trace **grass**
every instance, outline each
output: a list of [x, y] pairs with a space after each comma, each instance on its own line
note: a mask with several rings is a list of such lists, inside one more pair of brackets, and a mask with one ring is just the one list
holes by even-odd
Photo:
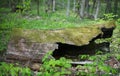
[[2, 26], [0, 27], [4, 27], [9, 28], [14, 27], [28, 29], [52, 29], [61, 28], [72, 27], [76, 27], [81, 26], [94, 24], [95, 22], [96, 21], [88, 20], [89, 19], [80, 20], [80, 19], [75, 17], [74, 15], [69, 17], [66, 17], [63, 12], [55, 12], [57, 13], [49, 14], [46, 13], [42, 16], [32, 16], [26, 15], [28, 16], [22, 16], [21, 14], [17, 13], [10, 13], [7, 15], [2, 15], [1, 18], [2, 21], [0, 25]]

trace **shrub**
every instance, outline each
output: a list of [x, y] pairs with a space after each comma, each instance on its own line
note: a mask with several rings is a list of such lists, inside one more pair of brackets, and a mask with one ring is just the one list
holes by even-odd
[[30, 69], [26, 67], [27, 68], [23, 68], [19, 67], [13, 65], [15, 64], [9, 64], [4, 62], [0, 62], [0, 76], [31, 76], [31, 70]]
[[40, 72], [36, 75], [41, 76], [57, 76], [66, 75], [70, 75], [71, 73], [71, 71], [69, 69], [71, 68], [71, 64], [70, 63], [69, 64], [70, 60], [63, 58], [63, 57], [58, 60], [54, 59], [48, 59], [49, 55], [50, 57], [50, 52], [49, 54], [46, 54], [43, 59], [43, 63], [40, 69]]

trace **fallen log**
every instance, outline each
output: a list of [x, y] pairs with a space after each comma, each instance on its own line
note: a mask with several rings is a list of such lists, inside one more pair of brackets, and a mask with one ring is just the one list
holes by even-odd
[[[27, 61], [34, 62], [41, 62], [42, 59], [44, 55], [50, 51], [55, 51], [57, 49], [62, 49], [62, 47], [58, 45], [60, 44], [58, 43], [64, 44], [78, 46], [80, 46], [82, 51], [87, 49], [82, 48], [84, 45], [88, 47], [93, 47], [91, 43], [91, 42], [95, 42], [93, 41], [100, 38], [107, 38], [112, 36], [112, 33], [115, 27], [115, 23], [112, 21], [108, 21], [103, 23], [89, 26], [81, 27], [66, 28], [62, 29], [48, 30], [36, 30], [24, 29], [16, 28], [12, 29], [11, 38], [8, 45], [8, 48], [5, 54], [5, 59], [9, 61], [9, 59], [14, 61], [15, 60], [22, 62]], [[86, 64], [86, 62], [73, 62], [75, 63], [70, 63], [73, 64]], [[65, 53], [66, 50], [63, 49]], [[88, 50], [87, 50], [87, 51], [91, 52]], [[92, 62], [87, 62], [90, 63]], [[59, 54], [60, 56], [60, 53]]]

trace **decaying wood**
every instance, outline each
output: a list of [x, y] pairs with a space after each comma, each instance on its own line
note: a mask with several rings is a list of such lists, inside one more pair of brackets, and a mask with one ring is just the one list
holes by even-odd
[[[108, 22], [106, 22], [104, 23], [86, 27], [80, 27], [66, 28], [57, 30], [39, 30], [17, 29], [13, 29], [12, 32], [11, 38], [8, 45], [8, 48], [5, 54], [5, 60], [8, 61], [14, 60], [19, 62], [23, 61], [28, 62], [26, 61], [35, 62], [41, 62], [42, 59], [44, 55], [50, 51], [53, 51], [57, 49], [61, 49], [57, 43], [67, 44], [77, 46], [89, 45], [91, 41], [94, 42], [94, 40], [101, 38], [107, 38], [112, 36], [112, 33], [115, 27], [115, 23], [112, 21]], [[73, 62], [70, 64], [82, 64], [91, 63], [93, 62]]]

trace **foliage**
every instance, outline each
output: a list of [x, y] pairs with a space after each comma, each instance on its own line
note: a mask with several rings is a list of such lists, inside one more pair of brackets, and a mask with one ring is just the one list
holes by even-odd
[[112, 13], [107, 13], [109, 14], [104, 14], [104, 18], [102, 19], [107, 20], [114, 20], [115, 17], [116, 19], [117, 15], [115, 15]]
[[89, 55], [80, 55], [77, 57], [81, 60], [87, 60], [89, 57]]
[[[22, 3], [22, 4], [17, 5], [17, 8], [19, 8], [18, 12], [25, 13], [25, 11], [29, 10], [30, 8], [31, 0], [24, 0]], [[22, 10], [21, 11], [21, 9], [22, 9]]]
[[9, 30], [13, 28], [18, 27], [22, 24], [20, 23], [24, 23], [24, 19], [20, 19], [23, 17], [19, 15], [21, 14], [15, 13], [8, 13], [10, 14], [5, 15], [7, 14], [0, 15], [0, 18], [2, 22], [0, 24], [0, 28], [5, 29], [9, 29]]
[[14, 64], [9, 64], [4, 62], [0, 62], [0, 76], [31, 76], [31, 70], [28, 68], [27, 67], [25, 68], [14, 66]]
[[0, 22], [0, 51], [5, 51], [7, 48], [8, 41], [9, 41], [12, 28], [17, 27], [16, 22], [18, 22], [18, 18], [15, 17], [18, 17], [18, 14], [15, 13], [15, 14], [1, 15], [0, 14], [0, 18], [2, 22]]
[[105, 60], [107, 60], [109, 58], [110, 54], [108, 54], [101, 56], [102, 55], [90, 56], [89, 56], [88, 60], [90, 60], [94, 62], [90, 64], [85, 64], [84, 66], [78, 65], [77, 68], [78, 70], [76, 74], [80, 76], [85, 76], [83, 75], [88, 76], [97, 76], [101, 75], [99, 76], [104, 75], [116, 74], [117, 72], [117, 70], [113, 68], [112, 67], [105, 64]]
[[66, 75], [70, 75], [71, 73], [71, 71], [69, 69], [71, 68], [71, 64], [70, 63], [69, 64], [70, 60], [63, 58], [58, 59], [60, 60], [52, 59], [47, 59], [50, 57], [50, 53], [49, 53], [45, 55], [42, 61], [43, 61], [43, 63], [40, 69], [40, 72], [36, 75], [41, 76], [41, 75], [46, 76], [59, 76], [64, 75], [62, 76]]
[[120, 18], [118, 19], [117, 20], [117, 24], [120, 24]]
[[5, 29], [1, 29], [0, 32], [0, 52], [1, 52], [7, 49], [7, 45], [10, 37], [9, 33], [10, 35], [10, 31]]
[[114, 31], [114, 35], [112, 37], [111, 50], [115, 52], [115, 51], [118, 52], [119, 52], [119, 48], [120, 50], [119, 46], [120, 42], [119, 44], [120, 40], [119, 32], [120, 34], [120, 29], [115, 29]]

